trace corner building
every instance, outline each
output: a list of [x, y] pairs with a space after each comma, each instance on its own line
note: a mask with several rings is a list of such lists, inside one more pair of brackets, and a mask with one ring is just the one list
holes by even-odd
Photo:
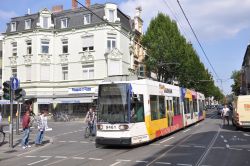
[[16, 76], [20, 81], [20, 85], [26, 92], [26, 99], [33, 99], [33, 109], [36, 114], [43, 108], [47, 109], [51, 112], [58, 111], [76, 115], [84, 115], [97, 96], [98, 87], [98, 83], [108, 76], [129, 74], [129, 68], [131, 68], [131, 54], [129, 49], [132, 42], [127, 36], [132, 33], [131, 23], [131, 19], [117, 8], [116, 4], [106, 3], [108, 4], [95, 4], [88, 7], [100, 17], [106, 20], [120, 31], [118, 31], [84, 8], [79, 8], [74, 4], [70, 10], [63, 10], [62, 6], [53, 7], [53, 10], [44, 9], [37, 13], [31, 14], [29, 13], [24, 16], [12, 18], [8, 24], [3, 40], [3, 81], [9, 80], [10, 76]]

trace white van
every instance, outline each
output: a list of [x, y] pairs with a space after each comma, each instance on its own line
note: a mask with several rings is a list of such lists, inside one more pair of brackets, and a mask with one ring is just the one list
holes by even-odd
[[234, 106], [232, 120], [233, 125], [237, 127], [235, 128], [250, 128], [250, 95], [242, 95], [237, 97], [234, 102]]

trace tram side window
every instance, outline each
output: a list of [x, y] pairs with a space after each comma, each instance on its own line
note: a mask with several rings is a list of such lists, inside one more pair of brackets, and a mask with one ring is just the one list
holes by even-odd
[[189, 113], [194, 111], [193, 106], [193, 101], [190, 101], [189, 104]]
[[173, 99], [174, 111], [174, 115], [180, 115], [180, 107], [179, 98], [178, 97], [174, 97]]
[[132, 104], [132, 109], [135, 111], [132, 111], [131, 121], [134, 122], [144, 122], [144, 104], [143, 95], [139, 95], [139, 98], [134, 100], [134, 102]]
[[184, 101], [184, 112], [185, 114], [190, 113], [189, 100], [190, 99], [185, 98]]
[[150, 95], [150, 102], [151, 116], [151, 120], [155, 120], [159, 119], [164, 118], [166, 117], [166, 113], [165, 108], [166, 110], [165, 103], [165, 97], [163, 96]]
[[197, 100], [194, 100], [193, 102], [193, 106], [194, 112], [197, 112]]
[[159, 96], [159, 109], [160, 113], [159, 111], [160, 115], [160, 118], [165, 118], [166, 116], [166, 114], [165, 107], [166, 109], [165, 104], [165, 100], [164, 96]]
[[150, 95], [150, 104], [151, 116], [151, 120], [157, 120], [158, 118], [158, 113], [157, 104], [158, 104], [157, 100], [157, 96], [153, 95]]

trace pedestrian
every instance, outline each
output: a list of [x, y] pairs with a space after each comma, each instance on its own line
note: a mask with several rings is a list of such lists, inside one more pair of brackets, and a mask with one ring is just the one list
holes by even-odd
[[22, 123], [23, 131], [22, 144], [22, 148], [25, 149], [28, 147], [32, 147], [28, 144], [29, 140], [30, 126], [30, 111], [28, 110], [26, 110], [24, 117], [23, 115]]
[[2, 114], [0, 110], [0, 125], [2, 122]]
[[226, 119], [229, 126], [229, 111], [230, 111], [226, 104], [225, 103], [224, 109], [223, 107], [221, 115], [223, 119], [223, 125], [225, 125], [225, 121]]
[[45, 130], [47, 127], [47, 112], [46, 110], [42, 110], [40, 113], [40, 114], [37, 120], [38, 129], [38, 133], [37, 133], [35, 142], [36, 146], [38, 146], [42, 145], [43, 137], [44, 139]]
[[90, 135], [95, 136], [95, 129], [96, 121], [96, 117], [95, 110], [94, 112], [92, 108], [91, 107], [87, 113], [86, 117], [85, 118], [85, 124], [86, 122], [89, 127], [90, 131]]

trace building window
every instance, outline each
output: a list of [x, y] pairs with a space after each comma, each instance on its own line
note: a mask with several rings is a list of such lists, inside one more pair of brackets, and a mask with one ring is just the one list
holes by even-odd
[[12, 45], [12, 56], [17, 56], [17, 42], [13, 42]]
[[85, 15], [84, 16], [84, 25], [92, 23], [91, 22], [91, 15], [89, 14]]
[[92, 35], [88, 36], [84, 36], [83, 39], [83, 44], [82, 51], [93, 51], [94, 49], [94, 36]]
[[31, 81], [31, 66], [26, 66], [26, 81]]
[[108, 51], [110, 51], [115, 48], [116, 48], [116, 37], [108, 37], [107, 42], [107, 47]]
[[83, 74], [83, 79], [94, 79], [94, 64], [84, 64], [83, 66], [82, 64]]
[[27, 55], [33, 54], [32, 53], [32, 44], [31, 40], [29, 40], [26, 42], [27, 48]]
[[31, 19], [27, 19], [26, 21], [25, 19], [25, 29], [31, 29]]
[[43, 28], [48, 28], [49, 18], [50, 17], [42, 17], [43, 21]]
[[114, 12], [116, 11], [112, 10], [109, 10], [109, 20], [110, 22], [114, 22]]
[[42, 40], [41, 43], [41, 53], [48, 54], [49, 52], [49, 41], [47, 40]]
[[65, 39], [63, 40], [62, 41], [62, 53], [64, 54], [68, 53], [68, 41], [69, 40]]
[[14, 31], [16, 31], [16, 22], [11, 22], [11, 29], [12, 33]]
[[64, 80], [68, 80], [68, 66], [66, 65], [64, 66], [62, 66], [62, 79]]
[[63, 18], [62, 20], [61, 18], [61, 28], [67, 28], [68, 26], [68, 19], [67, 18]]
[[49, 81], [50, 79], [50, 66], [48, 65], [41, 65], [40, 72], [40, 80], [43, 81]]
[[15, 67], [11, 69], [12, 71], [12, 75], [13, 77], [17, 77], [17, 68]]

